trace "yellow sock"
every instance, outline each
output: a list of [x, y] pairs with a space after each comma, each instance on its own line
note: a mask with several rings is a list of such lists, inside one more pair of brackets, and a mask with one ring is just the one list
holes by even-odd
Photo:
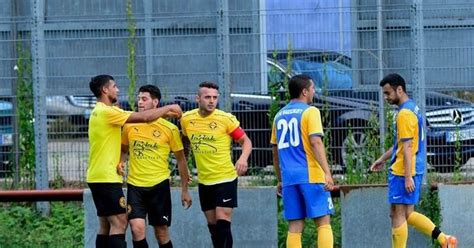
[[434, 230], [435, 226], [433, 222], [427, 217], [417, 212], [413, 212], [408, 216], [407, 221], [407, 223], [412, 226], [419, 231], [431, 237], [432, 231]]
[[[412, 226], [418, 230], [426, 235], [432, 237], [432, 233], [435, 228], [435, 224], [427, 217], [417, 212], [412, 212], [409, 216], [407, 220], [408, 224]], [[445, 234], [441, 232], [437, 238], [437, 239], [440, 244], [444, 244], [446, 242], [446, 238]]]
[[439, 243], [440, 244], [442, 245], [443, 244], [446, 242], [446, 235], [442, 232], [441, 232], [438, 237], [437, 240]]
[[302, 247], [301, 240], [301, 233], [294, 233], [288, 232], [287, 236], [286, 245], [287, 248], [300, 248]]
[[318, 240], [317, 239], [318, 248], [333, 248], [333, 235], [331, 226], [328, 224], [326, 225], [322, 225], [317, 228]]
[[408, 229], [407, 224], [405, 221], [402, 225], [396, 228], [392, 228], [392, 248], [406, 248], [406, 245], [408, 237]]

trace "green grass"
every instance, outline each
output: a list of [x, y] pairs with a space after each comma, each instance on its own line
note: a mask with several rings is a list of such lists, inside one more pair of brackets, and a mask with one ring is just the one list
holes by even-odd
[[83, 247], [84, 223], [84, 213], [82, 203], [68, 202], [70, 203], [55, 202], [51, 204], [51, 216], [47, 217], [43, 217], [40, 213], [36, 211], [33, 204], [6, 203], [1, 205], [0, 214], [0, 248], [19, 247], [23, 247], [27, 248], [32, 247]]

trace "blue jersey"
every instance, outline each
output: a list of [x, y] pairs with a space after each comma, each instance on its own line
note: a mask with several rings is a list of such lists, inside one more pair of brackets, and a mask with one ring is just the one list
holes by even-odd
[[391, 164], [391, 169], [393, 174], [401, 176], [404, 176], [403, 148], [402, 145], [404, 141], [412, 140], [413, 149], [412, 154], [412, 175], [421, 175], [425, 172], [426, 154], [424, 142], [425, 135], [423, 125], [423, 117], [420, 112], [419, 108], [413, 100], [411, 99], [402, 104], [399, 108], [396, 118], [394, 132], [395, 136]]
[[316, 160], [311, 148], [310, 140], [310, 136], [314, 135], [323, 136], [323, 131], [319, 109], [302, 102], [296, 101], [292, 101], [279, 111], [275, 117], [272, 129], [272, 134], [271, 143], [277, 145], [283, 186], [305, 183], [324, 183], [324, 172], [319, 164]]

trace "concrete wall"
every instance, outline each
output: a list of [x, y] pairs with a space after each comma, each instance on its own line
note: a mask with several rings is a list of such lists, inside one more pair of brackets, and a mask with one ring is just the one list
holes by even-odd
[[[277, 247], [277, 203], [275, 191], [274, 187], [259, 187], [255, 188], [239, 188], [238, 195], [238, 201], [239, 207], [235, 209], [233, 216], [232, 228], [234, 243], [234, 247], [256, 248], [267, 247]], [[180, 204], [180, 189], [172, 189], [173, 219], [170, 229], [172, 241], [175, 247], [212, 247], [211, 241], [206, 222], [200, 208], [197, 187], [190, 190], [193, 201], [193, 205], [189, 210], [184, 210]], [[95, 238], [98, 222], [95, 208], [90, 190], [86, 189], [84, 193], [85, 229], [84, 242], [86, 247], [95, 247]], [[152, 228], [148, 226], [147, 233], [147, 239], [150, 247], [158, 247], [153, 234]], [[127, 231], [127, 241], [128, 247], [132, 247], [130, 228]]]
[[[389, 215], [390, 206], [387, 197], [387, 187], [374, 187], [354, 190], [342, 195], [341, 203], [342, 219], [342, 247], [353, 248], [382, 247], [391, 247], [391, 221]], [[409, 235], [407, 247], [414, 248], [430, 248], [430, 239], [409, 226]]]
[[441, 226], [442, 230], [448, 234], [451, 234], [457, 237], [459, 242], [458, 248], [470, 248], [474, 247], [474, 237], [472, 234], [474, 230], [474, 184], [469, 185], [439, 185], [439, 193], [442, 221]]

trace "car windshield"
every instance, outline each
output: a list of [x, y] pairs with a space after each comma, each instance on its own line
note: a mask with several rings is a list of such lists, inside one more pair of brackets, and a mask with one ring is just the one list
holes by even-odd
[[[292, 71], [296, 74], [305, 74], [310, 76], [313, 80], [318, 88], [323, 88], [325, 82], [327, 82], [327, 89], [352, 89], [352, 79], [350, 73], [350, 69], [348, 66], [332, 61], [324, 62], [310, 61], [299, 59], [293, 59], [291, 65], [292, 63]], [[284, 63], [285, 67], [288, 64]]]

